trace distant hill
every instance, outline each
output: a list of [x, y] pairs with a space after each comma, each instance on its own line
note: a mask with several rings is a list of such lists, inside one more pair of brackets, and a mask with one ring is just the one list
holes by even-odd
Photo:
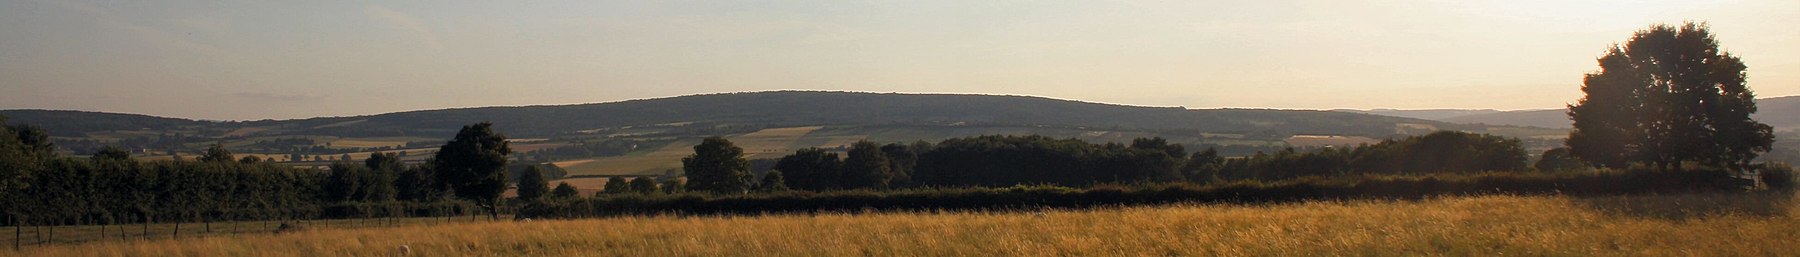
[[193, 126], [204, 125], [208, 123], [199, 121], [175, 118], [158, 117], [145, 115], [78, 111], [47, 110], [0, 110], [0, 114], [8, 118], [7, 123], [12, 124], [28, 124], [43, 127], [55, 136], [80, 136], [86, 133], [93, 132], [115, 130], [170, 130], [185, 126]]
[[[1510, 111], [1435, 119], [1440, 121], [1465, 124], [1480, 124], [1553, 128], [1565, 129], [1573, 127], [1564, 109], [1547, 109], [1543, 110], [1530, 110]], [[1800, 96], [1787, 96], [1780, 97], [1757, 99], [1758, 111], [1753, 117], [1780, 130], [1787, 130], [1800, 129]]]
[[[1247, 109], [1187, 109], [1172, 107], [1146, 107], [1094, 103], [1038, 97], [948, 94], [894, 94], [837, 92], [781, 91], [769, 92], [714, 94], [574, 105], [463, 108], [404, 112], [362, 116], [240, 122], [211, 122], [132, 115], [60, 111], [5, 111], [16, 123], [28, 123], [75, 131], [131, 130], [200, 124], [216, 132], [251, 126], [268, 135], [298, 134], [355, 137], [403, 136], [424, 137], [449, 137], [462, 125], [491, 120], [506, 133], [515, 137], [548, 137], [601, 129], [668, 124], [692, 124], [699, 129], [738, 126], [778, 127], [836, 125], [1047, 126], [1063, 126], [1160, 131], [1209, 132], [1244, 132], [1386, 136], [1395, 134], [1400, 124], [1455, 129], [1463, 126], [1428, 120], [1326, 111]], [[103, 117], [120, 122], [94, 122], [94, 117]]]
[[1447, 122], [1469, 124], [1481, 124], [1536, 127], [1564, 129], [1571, 128], [1571, 123], [1564, 109], [1543, 109], [1541, 110], [1526, 110], [1508, 111], [1442, 118], [1437, 120]]
[[1432, 120], [1439, 120], [1447, 118], [1465, 116], [1485, 114], [1500, 113], [1501, 111], [1490, 109], [1423, 109], [1415, 110], [1381, 109], [1361, 110], [1351, 109], [1337, 109], [1332, 111], [1351, 112], [1386, 116], [1414, 118]]

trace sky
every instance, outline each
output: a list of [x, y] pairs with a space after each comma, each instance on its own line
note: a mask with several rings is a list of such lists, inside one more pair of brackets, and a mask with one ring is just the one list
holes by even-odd
[[711, 93], [781, 90], [1005, 94], [1148, 106], [1310, 109], [1437, 108], [1518, 109], [1559, 108], [1580, 98], [1581, 75], [1597, 70], [1595, 57], [1652, 24], [1707, 21], [1725, 50], [1741, 57], [1749, 67], [1750, 87], [1763, 97], [1800, 94], [1800, 1], [1134, 1], [393, 1], [120, 1], [0, 0], [0, 109], [54, 109], [116, 112], [211, 120], [254, 120], [359, 115], [442, 108], [593, 103]]

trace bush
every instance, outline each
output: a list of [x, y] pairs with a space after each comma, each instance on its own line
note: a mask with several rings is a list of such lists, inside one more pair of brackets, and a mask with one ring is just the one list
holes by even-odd
[[1762, 165], [1760, 173], [1761, 179], [1765, 186], [1771, 190], [1792, 190], [1796, 183], [1794, 171], [1791, 166], [1781, 163], [1772, 163]]

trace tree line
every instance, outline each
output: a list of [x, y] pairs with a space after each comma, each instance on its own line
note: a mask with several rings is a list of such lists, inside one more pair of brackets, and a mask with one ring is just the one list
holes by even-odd
[[1448, 131], [1431, 134], [1347, 148], [1325, 148], [1303, 152], [1290, 148], [1274, 153], [1256, 153], [1247, 157], [1227, 158], [1211, 148], [1190, 153], [1180, 144], [1171, 144], [1161, 138], [1138, 138], [1129, 143], [1091, 143], [1076, 139], [1058, 139], [1035, 135], [1019, 136], [998, 135], [948, 139], [934, 144], [921, 141], [908, 144], [857, 142], [841, 153], [819, 148], [804, 148], [781, 158], [769, 172], [759, 177], [751, 173], [741, 149], [722, 137], [706, 138], [683, 162], [688, 181], [685, 189], [725, 194], [792, 189], [814, 191], [865, 189], [881, 190], [924, 187], [1000, 187], [1024, 184], [1048, 184], [1077, 187], [1111, 183], [1152, 183], [1290, 179], [1299, 177], [1374, 174], [1420, 174], [1442, 172], [1526, 171], [1528, 157], [1519, 140], [1490, 135]]
[[[133, 159], [129, 151], [116, 147], [104, 147], [86, 158], [58, 157], [44, 129], [27, 125], [0, 125], [0, 213], [8, 217], [3, 222], [21, 231], [24, 225], [50, 226], [50, 235], [54, 239], [54, 225], [80, 224], [115, 225], [140, 222], [147, 233], [149, 223], [175, 223], [177, 237], [183, 222], [203, 222], [209, 232], [213, 222], [224, 221], [455, 215], [480, 210], [497, 219], [501, 192], [508, 188], [511, 176], [506, 168], [510, 151], [503, 136], [492, 130], [490, 123], [467, 125], [429, 161], [418, 165], [406, 165], [394, 153], [377, 153], [359, 163], [342, 161], [331, 164], [325, 171], [293, 167], [248, 157], [234, 160], [232, 153], [216, 144], [194, 160], [142, 161]], [[125, 232], [122, 227], [116, 230], [122, 238]]]

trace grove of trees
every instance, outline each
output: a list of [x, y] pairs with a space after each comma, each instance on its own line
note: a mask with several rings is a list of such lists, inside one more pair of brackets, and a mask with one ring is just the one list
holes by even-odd
[[[928, 187], [1001, 187], [1025, 184], [1049, 184], [1079, 187], [1108, 183], [1129, 183], [1208, 182], [1240, 180], [1279, 180], [1310, 176], [1386, 174], [1471, 173], [1487, 171], [1526, 171], [1528, 156], [1517, 139], [1461, 132], [1445, 131], [1426, 135], [1348, 148], [1325, 148], [1301, 153], [1291, 148], [1273, 153], [1259, 153], [1243, 158], [1224, 158], [1211, 148], [1191, 154], [1181, 145], [1169, 143], [1162, 138], [1139, 138], [1128, 144], [1108, 143], [1096, 144], [1074, 139], [1057, 139], [1040, 136], [986, 136], [948, 139], [938, 143], [891, 144], [883, 145], [865, 141], [852, 144], [845, 157], [825, 149], [805, 148], [780, 159], [756, 188], [776, 189], [770, 184], [780, 180], [784, 189], [815, 191]], [[697, 147], [696, 155], [726, 163], [742, 163], [742, 154], [719, 150], [718, 146], [730, 146], [729, 140], [708, 139], [713, 146]], [[744, 185], [747, 175], [722, 176], [689, 173], [689, 186], [723, 184]], [[689, 166], [689, 172], [706, 171], [713, 166]], [[734, 189], [717, 193], [742, 193]]]
[[[23, 125], [0, 126], [0, 212], [19, 235], [27, 225], [45, 226], [49, 238], [55, 238], [55, 226], [73, 224], [101, 225], [100, 237], [127, 237], [126, 228], [115, 226], [130, 223], [143, 223], [141, 235], [148, 236], [149, 223], [174, 223], [174, 236], [180, 236], [182, 223], [201, 222], [209, 233], [214, 222], [250, 220], [299, 220], [319, 218], [357, 218], [469, 214], [477, 206], [496, 218], [499, 194], [507, 188], [506, 161], [508, 150], [503, 136], [494, 132], [488, 123], [465, 126], [463, 133], [440, 150], [438, 158], [419, 165], [405, 165], [395, 153], [375, 153], [360, 163], [338, 161], [324, 170], [294, 167], [249, 157], [238, 159], [218, 144], [191, 161], [139, 161], [132, 158], [130, 152], [118, 147], [102, 147], [83, 159], [56, 155], [44, 129]], [[574, 196], [573, 187], [565, 187], [549, 193], [557, 197]], [[468, 202], [449, 200], [454, 195]]]

